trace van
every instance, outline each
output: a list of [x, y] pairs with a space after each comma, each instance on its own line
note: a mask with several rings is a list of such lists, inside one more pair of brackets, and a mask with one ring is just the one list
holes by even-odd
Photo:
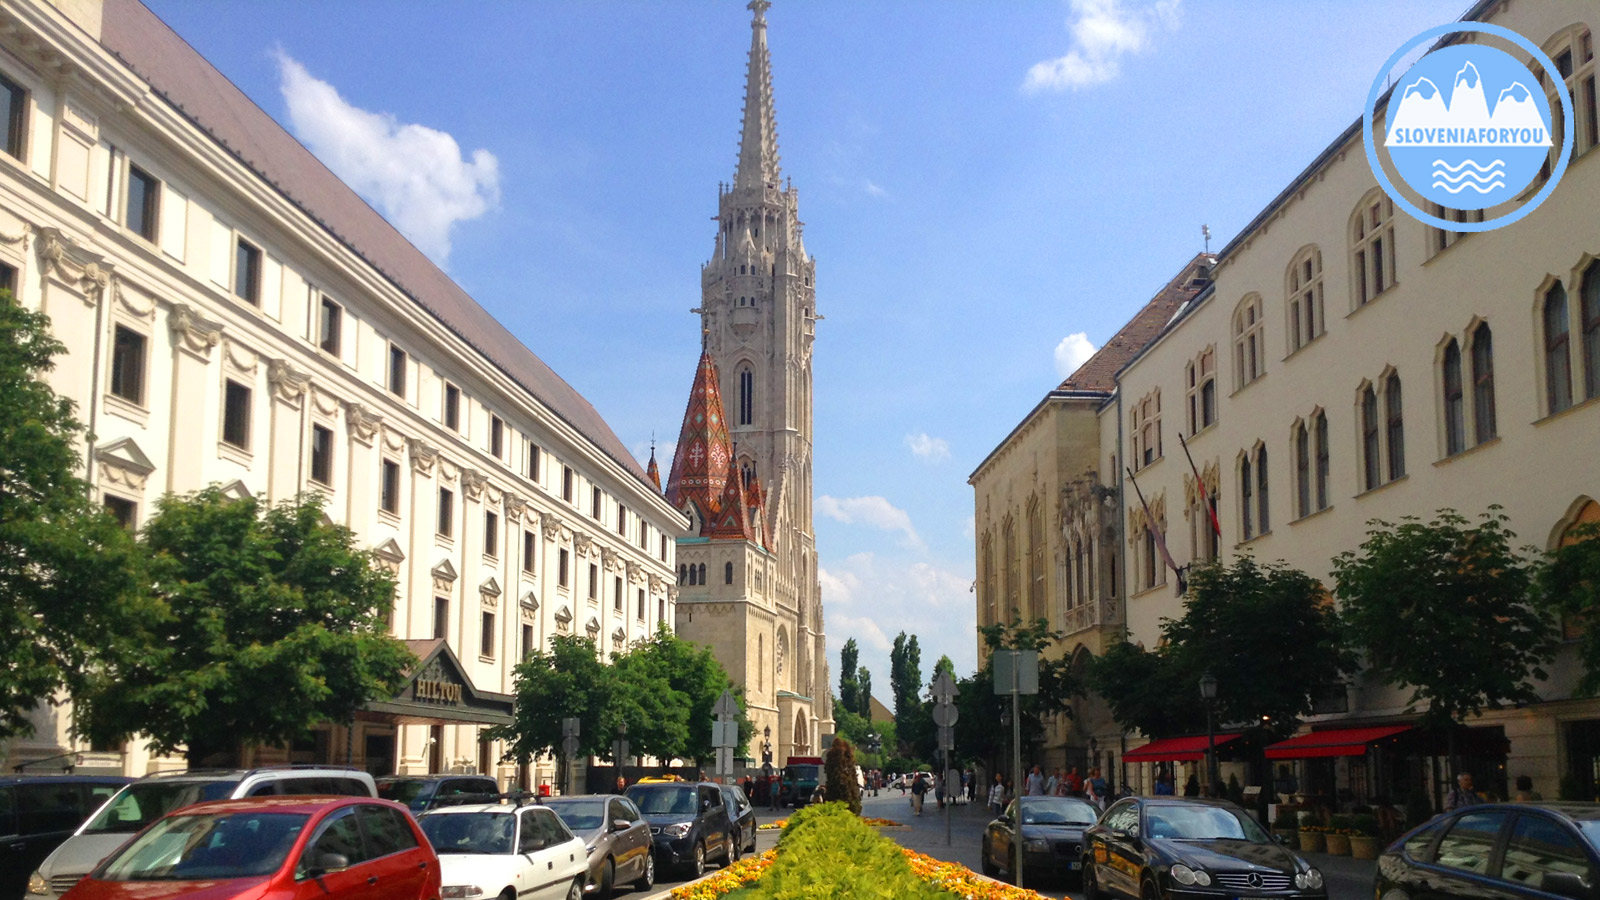
[[24, 896], [28, 875], [110, 797], [134, 779], [120, 776], [63, 775], [28, 775], [0, 777], [0, 862], [0, 900], [20, 900]]

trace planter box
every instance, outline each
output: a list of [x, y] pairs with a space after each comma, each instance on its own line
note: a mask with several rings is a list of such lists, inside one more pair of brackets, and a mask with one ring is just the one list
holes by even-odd
[[1381, 844], [1378, 838], [1370, 836], [1351, 836], [1349, 840], [1351, 856], [1356, 859], [1377, 859], [1381, 848]]
[[1300, 831], [1298, 835], [1300, 851], [1305, 852], [1321, 852], [1325, 850], [1324, 834], [1319, 832]]
[[1351, 850], [1350, 837], [1345, 835], [1329, 833], [1324, 835], [1326, 842], [1326, 852], [1331, 855], [1342, 856], [1348, 856]]

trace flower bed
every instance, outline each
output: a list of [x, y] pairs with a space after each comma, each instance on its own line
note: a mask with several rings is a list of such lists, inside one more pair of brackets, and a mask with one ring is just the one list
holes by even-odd
[[[878, 817], [862, 816], [861, 821], [865, 824], [872, 827], [904, 827], [904, 823], [897, 821]], [[788, 824], [788, 819], [780, 819], [770, 823], [766, 823], [758, 825], [758, 831], [782, 830]]]
[[776, 857], [776, 849], [754, 856], [745, 858], [733, 863], [702, 879], [672, 889], [671, 896], [674, 900], [714, 900], [755, 881], [772, 865]]
[[1041, 895], [1030, 889], [1021, 888], [978, 876], [965, 866], [936, 859], [902, 847], [902, 852], [907, 858], [915, 874], [932, 884], [967, 900], [1039, 900]]

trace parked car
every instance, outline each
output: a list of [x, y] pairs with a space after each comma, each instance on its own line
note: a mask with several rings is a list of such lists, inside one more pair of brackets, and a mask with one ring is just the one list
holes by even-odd
[[799, 809], [816, 800], [817, 792], [823, 781], [823, 757], [805, 756], [791, 756], [781, 771], [781, 803]]
[[190, 805], [168, 813], [138, 833], [66, 893], [63, 900], [160, 900], [203, 895], [208, 900], [251, 900], [262, 897], [312, 897], [324, 900], [435, 900], [440, 897], [440, 861], [403, 806], [372, 798], [270, 796]]
[[631, 884], [643, 892], [654, 886], [655, 866], [650, 827], [630, 800], [618, 794], [555, 798], [544, 801], [584, 843], [588, 857], [588, 882], [584, 891], [600, 898], [609, 898], [618, 883]]
[[696, 878], [703, 874], [708, 857], [731, 862], [736, 854], [733, 827], [719, 784], [707, 782], [636, 784], [627, 788], [625, 794], [641, 812], [649, 824], [652, 835], [657, 867], [682, 868]]
[[1551, 896], [1592, 900], [1600, 871], [1600, 803], [1521, 803], [1478, 805], [1442, 815], [1401, 837], [1379, 857], [1373, 895], [1388, 900], [1450, 900], [1457, 897], [1478, 900], [1549, 900]]
[[19, 900], [25, 895], [28, 877], [52, 851], [64, 841], [94, 812], [123, 786], [135, 779], [119, 776], [68, 775], [28, 775], [0, 777], [0, 879], [0, 900]]
[[1327, 895], [1322, 873], [1265, 833], [1241, 808], [1224, 801], [1169, 797], [1131, 797], [1115, 802], [1084, 835], [1082, 889], [1088, 900], [1099, 900], [1109, 894], [1144, 900], [1164, 900], [1208, 894], [1231, 898], [1267, 897], [1323, 900]]
[[493, 777], [481, 775], [432, 775], [387, 776], [377, 779], [376, 788], [379, 797], [406, 805], [414, 815], [442, 806], [492, 802], [501, 793], [498, 784]]
[[721, 785], [725, 803], [731, 821], [734, 827], [735, 843], [734, 853], [735, 857], [744, 852], [754, 852], [756, 848], [757, 826], [756, 812], [753, 805], [739, 785]]
[[417, 819], [439, 856], [442, 872], [442, 900], [471, 900], [475, 898], [511, 898], [515, 900], [581, 900], [589, 876], [584, 844], [551, 809], [543, 806], [494, 803], [450, 806], [431, 810]]
[[149, 775], [122, 788], [45, 859], [27, 880], [29, 900], [60, 897], [130, 836], [170, 812], [204, 801], [292, 795], [331, 795], [377, 797], [372, 775], [352, 768], [321, 766], [285, 766], [240, 770], [182, 771]]
[[981, 840], [981, 863], [984, 874], [995, 877], [1003, 870], [1014, 874], [1016, 867], [1016, 853], [1022, 852], [1024, 871], [1029, 876], [1040, 875], [1055, 877], [1081, 874], [1084, 831], [1096, 823], [1100, 810], [1082, 799], [1048, 796], [1027, 796], [1013, 800], [1000, 816], [989, 823]]

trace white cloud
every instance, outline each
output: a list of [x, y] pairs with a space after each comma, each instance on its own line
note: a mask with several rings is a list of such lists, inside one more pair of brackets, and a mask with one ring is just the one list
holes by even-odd
[[888, 197], [888, 191], [868, 178], [864, 184], [864, 191], [870, 196], [877, 198], [884, 198]]
[[945, 439], [930, 436], [925, 431], [905, 436], [905, 442], [913, 454], [919, 458], [929, 462], [935, 462], [948, 459], [950, 455], [949, 444]]
[[1054, 349], [1054, 360], [1057, 373], [1062, 379], [1068, 377], [1093, 355], [1097, 349], [1083, 331], [1069, 335], [1062, 339]]
[[888, 696], [888, 655], [895, 634], [901, 631], [918, 636], [924, 679], [931, 676], [933, 665], [941, 655], [948, 654], [956, 664], [958, 675], [968, 675], [976, 666], [976, 614], [970, 567], [923, 561], [907, 562], [870, 553], [859, 553], [819, 570], [830, 651], [836, 656], [833, 671], [837, 672], [837, 652], [847, 639], [855, 638], [862, 649], [861, 663], [873, 671], [874, 693], [882, 701]]
[[1154, 3], [1128, 2], [1124, 0], [1069, 0], [1073, 18], [1067, 24], [1073, 43], [1066, 55], [1037, 63], [1030, 68], [1023, 86], [1026, 91], [1081, 89], [1111, 81], [1120, 74], [1120, 60], [1124, 55], [1141, 53], [1148, 48], [1152, 30], [1158, 28], [1171, 29], [1177, 26], [1180, 0], [1158, 0]]
[[302, 65], [280, 49], [275, 52], [291, 130], [331, 170], [377, 208], [409, 240], [441, 266], [447, 262], [451, 247], [450, 231], [455, 223], [478, 217], [499, 204], [498, 159], [486, 149], [477, 149], [467, 158], [452, 135], [418, 124], [400, 122], [393, 115], [362, 110], [345, 101], [333, 86], [310, 75]]
[[816, 508], [822, 515], [846, 524], [858, 524], [886, 531], [903, 533], [905, 545], [915, 549], [925, 549], [925, 545], [913, 526], [908, 513], [894, 506], [883, 496], [869, 496], [850, 498], [838, 498], [825, 495], [816, 498]]

